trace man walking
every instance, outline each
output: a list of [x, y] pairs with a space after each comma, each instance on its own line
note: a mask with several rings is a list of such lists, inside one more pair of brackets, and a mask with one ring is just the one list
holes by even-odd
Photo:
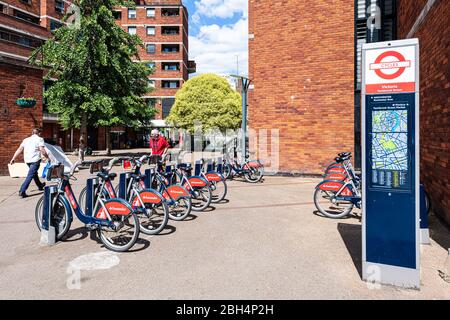
[[11, 166], [15, 161], [16, 159], [23, 151], [24, 155], [24, 161], [29, 167], [28, 175], [22, 185], [19, 192], [19, 196], [23, 198], [27, 197], [26, 191], [28, 188], [32, 180], [34, 180], [39, 190], [43, 190], [45, 186], [45, 183], [43, 183], [39, 180], [38, 173], [42, 157], [43, 156], [47, 158], [49, 157], [44, 147], [44, 141], [41, 135], [42, 131], [38, 128], [32, 129], [32, 135], [24, 140], [18, 148], [10, 162]]

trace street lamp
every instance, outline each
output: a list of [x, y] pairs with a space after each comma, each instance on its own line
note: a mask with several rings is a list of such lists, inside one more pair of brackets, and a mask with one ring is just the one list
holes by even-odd
[[246, 140], [247, 134], [247, 97], [248, 91], [251, 81], [249, 78], [243, 76], [237, 75], [231, 75], [229, 76], [238, 79], [238, 83], [241, 83], [242, 97], [242, 150], [241, 148], [242, 156], [242, 162], [246, 162], [247, 152]]

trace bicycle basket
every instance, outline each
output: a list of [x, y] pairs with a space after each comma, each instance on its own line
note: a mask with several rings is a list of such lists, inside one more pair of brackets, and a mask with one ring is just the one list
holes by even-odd
[[48, 169], [48, 170], [46, 174], [47, 180], [50, 181], [53, 179], [62, 179], [64, 175], [64, 165], [60, 164], [52, 166]]
[[103, 164], [104, 164], [103, 160], [99, 161], [96, 161], [92, 163], [91, 162], [90, 169], [90, 174], [97, 173], [95, 172], [100, 172], [103, 168]]

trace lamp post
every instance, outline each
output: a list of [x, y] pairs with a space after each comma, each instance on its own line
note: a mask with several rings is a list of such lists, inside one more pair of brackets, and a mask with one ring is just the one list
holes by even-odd
[[238, 79], [238, 83], [242, 84], [241, 85], [242, 99], [242, 127], [241, 125], [242, 133], [242, 141], [241, 139], [242, 147], [241, 151], [242, 157], [242, 162], [245, 162], [247, 155], [247, 147], [246, 143], [247, 131], [247, 97], [248, 91], [251, 81], [249, 78], [243, 76], [235, 75], [230, 75], [230, 76]]

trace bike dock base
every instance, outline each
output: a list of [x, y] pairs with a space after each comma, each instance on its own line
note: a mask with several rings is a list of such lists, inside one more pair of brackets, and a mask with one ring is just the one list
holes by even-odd
[[56, 230], [53, 225], [53, 221], [51, 221], [52, 202], [54, 195], [58, 194], [58, 190], [57, 186], [46, 186], [44, 189], [44, 198], [43, 213], [43, 217], [41, 231], [40, 245], [49, 246], [55, 245], [56, 241]]

